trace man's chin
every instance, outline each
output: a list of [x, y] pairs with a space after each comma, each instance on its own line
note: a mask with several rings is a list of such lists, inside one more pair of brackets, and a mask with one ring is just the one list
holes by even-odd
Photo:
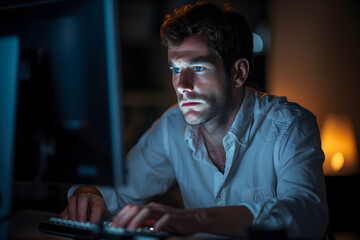
[[189, 121], [185, 120], [186, 124], [192, 126], [196, 126], [201, 125], [201, 123], [193, 121]]
[[193, 111], [191, 112], [183, 113], [183, 117], [185, 122], [189, 125], [194, 126], [201, 124], [202, 124], [202, 119], [200, 115], [201, 114], [197, 112], [193, 112]]

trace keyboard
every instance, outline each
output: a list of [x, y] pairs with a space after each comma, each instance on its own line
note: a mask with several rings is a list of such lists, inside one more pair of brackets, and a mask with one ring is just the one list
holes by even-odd
[[101, 224], [92, 224], [88, 222], [84, 223], [70, 220], [65, 220], [60, 218], [52, 217], [47, 221], [43, 222], [39, 222], [39, 231], [43, 232], [76, 239], [107, 239], [111, 240], [120, 239], [146, 240], [161, 239], [165, 239], [171, 236], [168, 232], [154, 232], [152, 228], [140, 228], [136, 230], [129, 230], [125, 228], [110, 227], [111, 222], [105, 222]]

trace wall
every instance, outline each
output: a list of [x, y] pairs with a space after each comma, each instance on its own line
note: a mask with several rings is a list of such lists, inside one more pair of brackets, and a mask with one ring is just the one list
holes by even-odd
[[296, 101], [313, 112], [317, 117], [318, 122], [321, 128], [325, 116], [329, 113], [349, 115], [354, 124], [358, 150], [360, 139], [360, 59], [360, 5], [358, 1], [347, 0], [341, 1], [335, 0], [323, 1], [302, 0], [288, 1], [274, 0], [269, 6], [269, 17], [271, 29], [271, 47], [269, 55], [268, 72], [268, 91], [277, 95], [286, 95], [292, 101]]

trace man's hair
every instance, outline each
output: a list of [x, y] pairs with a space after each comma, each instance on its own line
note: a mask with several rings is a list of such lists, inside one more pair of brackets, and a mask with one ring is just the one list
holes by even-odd
[[215, 2], [208, 2], [202, 1], [194, 4], [186, 5], [179, 9], [175, 9], [173, 13], [166, 16], [164, 22], [161, 27], [160, 32], [162, 43], [166, 46], [171, 48], [181, 44], [185, 37], [193, 35], [205, 34], [206, 38], [210, 41], [212, 49], [222, 58], [224, 63], [226, 72], [230, 76], [232, 66], [235, 61], [240, 58], [246, 58], [250, 65], [249, 76], [253, 66], [253, 36], [249, 26], [245, 19], [240, 13], [238, 9], [228, 3], [222, 4]]

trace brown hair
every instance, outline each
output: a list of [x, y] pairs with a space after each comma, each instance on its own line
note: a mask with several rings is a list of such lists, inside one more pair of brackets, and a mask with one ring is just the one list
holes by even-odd
[[179, 9], [175, 9], [173, 13], [166, 16], [164, 22], [161, 27], [160, 32], [161, 39], [163, 44], [168, 47], [179, 46], [186, 36], [204, 34], [210, 41], [213, 49], [223, 60], [227, 74], [230, 75], [231, 69], [234, 62], [238, 59], [243, 57], [249, 61], [250, 67], [249, 76], [253, 66], [253, 36], [249, 26], [244, 18], [236, 8], [228, 3], [222, 4], [215, 2], [202, 1], [194, 4], [186, 5]]

